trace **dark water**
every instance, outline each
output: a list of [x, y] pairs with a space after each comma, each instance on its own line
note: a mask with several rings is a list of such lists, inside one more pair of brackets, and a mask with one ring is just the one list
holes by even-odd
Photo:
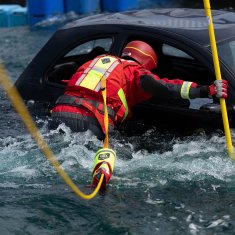
[[[201, 235], [216, 234], [235, 234], [235, 163], [228, 158], [225, 145], [225, 139], [221, 131], [216, 131], [207, 137], [203, 132], [184, 137], [180, 137], [173, 133], [165, 133], [159, 132], [153, 128], [140, 136], [111, 138], [112, 148], [119, 153], [115, 166], [115, 170], [106, 195], [99, 195], [91, 201], [85, 201], [76, 197], [62, 181], [39, 150], [26, 131], [18, 116], [11, 107], [2, 89], [0, 95], [0, 208], [0, 234], [5, 235], [12, 234], [22, 235], [27, 234], [64, 234], [121, 235], [158, 234], [162, 235], [183, 234]], [[88, 192], [86, 187], [90, 182], [95, 152], [103, 144], [88, 132], [81, 134], [72, 133], [65, 126], [61, 126], [65, 133], [61, 134], [56, 130], [48, 132], [46, 121], [37, 120], [41, 133], [55, 154], [61, 165], [83, 191]], [[25, 67], [53, 33], [55, 28], [47, 27], [31, 30], [25, 27], [10, 29], [0, 29], [0, 41], [1, 53], [0, 57], [4, 62], [11, 79], [15, 81]], [[235, 136], [235, 130], [231, 130], [233, 141]], [[147, 1], [143, 3], [142, 7], [149, 5]], [[149, 1], [150, 7], [154, 3]]]

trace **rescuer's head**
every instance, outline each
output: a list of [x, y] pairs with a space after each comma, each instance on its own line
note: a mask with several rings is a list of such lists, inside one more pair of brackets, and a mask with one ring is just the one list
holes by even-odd
[[152, 47], [148, 44], [142, 41], [135, 40], [128, 43], [123, 50], [121, 57], [125, 58], [132, 58], [137, 62], [143, 66], [145, 68], [149, 70], [151, 70], [157, 67], [157, 56], [155, 52]]

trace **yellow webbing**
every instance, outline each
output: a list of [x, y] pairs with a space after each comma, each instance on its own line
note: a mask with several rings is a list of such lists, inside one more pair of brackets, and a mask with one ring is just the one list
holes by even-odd
[[104, 76], [102, 76], [101, 81], [101, 88], [104, 104], [104, 119], [105, 135], [104, 144], [104, 148], [109, 148], [109, 144], [108, 127], [108, 112], [106, 100], [106, 80]]
[[42, 152], [47, 158], [58, 173], [63, 179], [68, 186], [73, 190], [76, 195], [86, 200], [89, 200], [95, 197], [98, 192], [99, 191], [104, 178], [104, 175], [102, 174], [98, 184], [97, 186], [91, 194], [87, 195], [82, 192], [74, 183], [72, 180], [60, 166], [54, 155], [41, 135], [37, 128], [22, 99], [19, 93], [15, 87], [13, 85], [9, 79], [5, 71], [4, 67], [0, 62], [0, 83], [6, 92], [12, 104], [22, 119], [25, 125], [29, 132], [36, 142], [39, 148]]

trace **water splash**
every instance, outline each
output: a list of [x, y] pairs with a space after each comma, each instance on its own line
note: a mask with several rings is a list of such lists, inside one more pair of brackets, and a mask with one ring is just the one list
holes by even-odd
[[[142, 148], [142, 144], [140, 141], [144, 136], [128, 137], [124, 137], [124, 139], [116, 139], [114, 148], [117, 153], [117, 157], [113, 179], [113, 183], [124, 184], [128, 187], [134, 187], [141, 183], [153, 187], [164, 184], [173, 180], [186, 182], [191, 181], [204, 180], [210, 178], [228, 182], [235, 176], [235, 167], [227, 156], [224, 136], [217, 135], [216, 133], [210, 137], [203, 135], [197, 135], [180, 139], [172, 135], [170, 141], [169, 134], [165, 136], [168, 144], [168, 148], [164, 153], [160, 148], [161, 143], [164, 150], [166, 143], [163, 136], [157, 132], [151, 131], [151, 138], [145, 139], [146, 143], [146, 149]], [[60, 125], [56, 130], [47, 131], [47, 123], [45, 122], [41, 130], [43, 136], [55, 154], [62, 167], [71, 173], [76, 173], [74, 177], [77, 179], [83, 175], [76, 174], [80, 171], [87, 176], [91, 173], [94, 157], [97, 150], [102, 147], [102, 142], [97, 139], [91, 132], [77, 133], [71, 133], [70, 129], [64, 125]], [[31, 137], [28, 134], [16, 137], [8, 137], [0, 140], [0, 153], [1, 157], [0, 162], [0, 179], [5, 175], [13, 177], [23, 177], [27, 179], [41, 177], [45, 175], [51, 176], [55, 173], [47, 161], [40, 152]], [[148, 149], [149, 146], [153, 147], [158, 141], [157, 150]], [[145, 135], [149, 136], [149, 131]], [[125, 149], [124, 154], [121, 149]], [[60, 131], [63, 130], [63, 135]], [[141, 144], [141, 150], [139, 146]]]

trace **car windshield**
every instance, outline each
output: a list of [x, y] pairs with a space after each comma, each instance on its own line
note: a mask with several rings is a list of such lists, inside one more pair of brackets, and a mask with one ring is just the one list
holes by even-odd
[[226, 41], [219, 44], [218, 45], [218, 53], [220, 57], [220, 59], [222, 59], [224, 63], [229, 66], [233, 73], [235, 73], [235, 39], [231, 39], [233, 40]]

